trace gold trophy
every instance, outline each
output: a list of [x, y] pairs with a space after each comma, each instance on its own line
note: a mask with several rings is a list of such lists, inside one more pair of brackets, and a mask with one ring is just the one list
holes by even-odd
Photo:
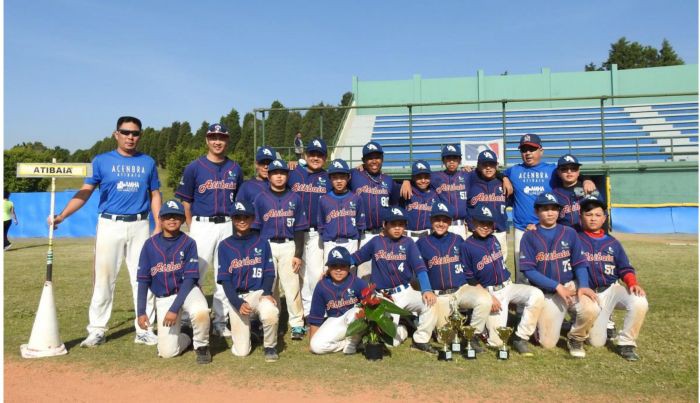
[[452, 343], [452, 354], [459, 354], [461, 351], [461, 343], [460, 339], [461, 331], [465, 319], [463, 315], [459, 312], [459, 308], [456, 300], [452, 299], [450, 302], [451, 310], [452, 314], [447, 318], [448, 325], [453, 329], [454, 333], [454, 337]]
[[460, 329], [462, 336], [467, 342], [466, 348], [464, 352], [464, 358], [469, 359], [476, 359], [476, 351], [472, 348], [471, 341], [475, 333], [476, 329], [472, 326], [468, 325], [463, 325]]
[[454, 339], [454, 331], [450, 325], [446, 323], [446, 325], [436, 330], [440, 341], [443, 345], [442, 348], [438, 353], [438, 361], [452, 361], [452, 352], [449, 345], [450, 341]]
[[502, 341], [502, 345], [498, 351], [497, 356], [499, 360], [509, 360], [509, 352], [507, 346], [507, 342], [513, 332], [513, 328], [507, 327], [498, 327], [497, 330], [499, 336]]

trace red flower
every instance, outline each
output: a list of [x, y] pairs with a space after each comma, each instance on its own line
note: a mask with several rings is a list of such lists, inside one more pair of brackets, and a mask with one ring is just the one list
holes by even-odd
[[368, 287], [364, 288], [361, 292], [361, 296], [363, 299], [372, 294], [376, 288], [376, 285], [374, 284], [370, 284]]
[[363, 309], [359, 309], [355, 316], [357, 320], [358, 319], [361, 319], [365, 317], [365, 310]]

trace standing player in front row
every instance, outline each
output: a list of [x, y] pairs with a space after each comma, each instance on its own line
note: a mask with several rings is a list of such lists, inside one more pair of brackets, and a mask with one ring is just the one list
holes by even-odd
[[[482, 204], [487, 206], [493, 214], [494, 229], [493, 234], [499, 242], [503, 256], [503, 262], [507, 261], [508, 251], [506, 234], [507, 234], [506, 196], [505, 196], [502, 179], [498, 179], [499, 173], [497, 169], [498, 161], [496, 154], [490, 150], [485, 150], [480, 153], [477, 158], [477, 166], [476, 170], [470, 173], [467, 208], [469, 217], [474, 210], [477, 204]], [[469, 228], [473, 233], [473, 221], [470, 219]]]
[[351, 257], [347, 250], [342, 247], [336, 247], [329, 251], [326, 274], [316, 286], [312, 301], [311, 313], [308, 318], [310, 326], [310, 352], [317, 354], [322, 354], [342, 351], [346, 354], [354, 354], [361, 339], [361, 334], [350, 337], [345, 336], [348, 326], [356, 319], [355, 315], [359, 311], [355, 306], [360, 301], [362, 290], [368, 287], [367, 283], [363, 280], [350, 273]]
[[263, 326], [263, 345], [266, 362], [278, 361], [278, 355], [276, 350], [279, 313], [272, 291], [275, 279], [275, 271], [270, 244], [255, 231], [250, 231], [255, 215], [254, 207], [246, 201], [235, 202], [233, 217], [234, 234], [220, 243], [218, 251], [218, 282], [222, 285], [231, 308], [229, 313], [233, 345], [231, 351], [235, 356], [248, 356], [251, 350], [250, 336], [251, 316], [257, 314]]
[[[156, 316], [159, 323], [157, 347], [159, 355], [164, 358], [170, 358], [178, 355], [186, 350], [192, 341], [195, 350], [197, 363], [206, 364], [211, 362], [211, 355], [209, 349], [209, 335], [210, 323], [207, 302], [200, 288], [196, 286], [199, 276], [197, 246], [194, 240], [179, 230], [185, 219], [185, 210], [182, 204], [174, 200], [170, 200], [164, 203], [159, 213], [159, 219], [162, 231], [146, 241], [141, 251], [137, 275], [138, 285], [137, 319], [139, 327], [145, 330], [152, 325], [146, 312], [146, 300], [149, 289], [156, 298]], [[193, 331], [192, 339], [181, 331], [181, 310], [189, 315]]]
[[[581, 241], [581, 246], [589, 264], [589, 272], [591, 285], [596, 293], [602, 309], [591, 330], [589, 340], [590, 344], [595, 347], [604, 346], [607, 338], [606, 331], [608, 321], [614, 309], [624, 309], [626, 312], [623, 326], [616, 340], [618, 354], [630, 361], [637, 361], [640, 357], [635, 353], [636, 341], [648, 309], [648, 303], [644, 289], [638, 284], [635, 273], [620, 242], [606, 233], [602, 228], [607, 218], [605, 202], [600, 198], [590, 195], [580, 202], [582, 231], [578, 234]], [[622, 280], [626, 284], [627, 288], [619, 284], [618, 280]]]
[[539, 221], [534, 230], [526, 231], [523, 235], [519, 258], [521, 271], [531, 284], [541, 290], [545, 296], [544, 306], [537, 325], [540, 344], [545, 348], [553, 348], [559, 339], [561, 326], [567, 311], [575, 311], [575, 321], [568, 333], [567, 344], [571, 356], [584, 359], [585, 355], [583, 344], [588, 337], [590, 330], [600, 311], [595, 293], [589, 286], [588, 264], [580, 245], [580, 241], [575, 231], [571, 228], [556, 223], [561, 207], [555, 196], [549, 191], [538, 196], [535, 202], [535, 211]]

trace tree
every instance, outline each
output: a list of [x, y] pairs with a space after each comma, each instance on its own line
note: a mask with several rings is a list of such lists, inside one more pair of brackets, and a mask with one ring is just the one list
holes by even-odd
[[13, 192], [32, 192], [45, 191], [50, 182], [50, 178], [16, 178], [17, 163], [38, 162], [51, 162], [50, 154], [48, 150], [40, 151], [37, 148], [30, 146], [19, 145], [4, 151], [4, 189]]
[[271, 105], [271, 109], [281, 109], [271, 111], [270, 110], [265, 122], [265, 142], [279, 150], [280, 152], [283, 147], [292, 147], [291, 143], [285, 141], [285, 131], [287, 119], [289, 114], [288, 110], [284, 109], [284, 105], [276, 99]]
[[226, 126], [228, 130], [230, 138], [229, 143], [228, 149], [232, 150], [239, 140], [241, 136], [240, 116], [237, 110], [234, 108], [232, 108], [228, 115], [221, 117], [220, 122]]
[[189, 148], [185, 145], [180, 144], [173, 151], [169, 152], [166, 161], [166, 165], [168, 168], [168, 175], [167, 186], [171, 187], [175, 192], [181, 180], [184, 170], [187, 165], [202, 155], [205, 151], [201, 148], [197, 149], [193, 148]]
[[625, 37], [621, 37], [617, 42], [611, 44], [609, 52], [608, 59], [602, 63], [600, 67], [592, 62], [585, 66], [585, 71], [593, 71], [610, 70], [612, 65], [616, 64], [619, 70], [627, 69], [679, 65], [684, 64], [684, 61], [676, 53], [668, 40], [664, 39], [660, 50], [648, 45], [643, 45], [638, 42], [629, 42]]

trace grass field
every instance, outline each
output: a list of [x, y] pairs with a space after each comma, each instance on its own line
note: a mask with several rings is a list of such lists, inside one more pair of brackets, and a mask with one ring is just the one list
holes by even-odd
[[[196, 366], [192, 352], [168, 361], [157, 358], [155, 348], [134, 344], [132, 303], [125, 266], [120, 275], [107, 343], [95, 349], [82, 349], [77, 346], [86, 335], [87, 307], [91, 296], [93, 247], [93, 239], [60, 239], [55, 244], [54, 287], [61, 336], [69, 351], [68, 355], [49, 359], [77, 368], [118, 373], [124, 370], [169, 375], [186, 373], [195, 383], [214, 378], [238, 385], [256, 384], [260, 387], [275, 387], [275, 382], [296, 382], [324, 388], [332, 395], [347, 398], [349, 382], [367, 391], [391, 383], [395, 391], [401, 388], [432, 394], [436, 400], [455, 400], [466, 395], [494, 401], [508, 395], [510, 400], [607, 400], [698, 401], [698, 265], [697, 238], [686, 236], [625, 236], [621, 237], [640, 280], [649, 297], [650, 309], [641, 333], [638, 351], [643, 359], [637, 363], [628, 363], [607, 349], [587, 348], [588, 356], [583, 360], [572, 360], [562, 346], [549, 352], [537, 347], [533, 358], [521, 358], [515, 353], [509, 362], [498, 362], [492, 352], [479, 356], [476, 361], [456, 360], [450, 363], [442, 363], [427, 355], [411, 351], [406, 342], [381, 362], [369, 363], [360, 355], [346, 357], [341, 355], [314, 356], [307, 352], [308, 341], [291, 342], [287, 333], [280, 345], [280, 362], [266, 365], [259, 347], [246, 359], [235, 358], [228, 350], [231, 342], [212, 337], [213, 364], [206, 366]], [[4, 347], [5, 361], [20, 361], [19, 345], [28, 341], [45, 274], [46, 240], [15, 240], [13, 249], [4, 255]], [[212, 279], [208, 277], [204, 294], [211, 295]], [[41, 365], [39, 360], [27, 365]], [[619, 324], [621, 315], [616, 314], [616, 320]]]

